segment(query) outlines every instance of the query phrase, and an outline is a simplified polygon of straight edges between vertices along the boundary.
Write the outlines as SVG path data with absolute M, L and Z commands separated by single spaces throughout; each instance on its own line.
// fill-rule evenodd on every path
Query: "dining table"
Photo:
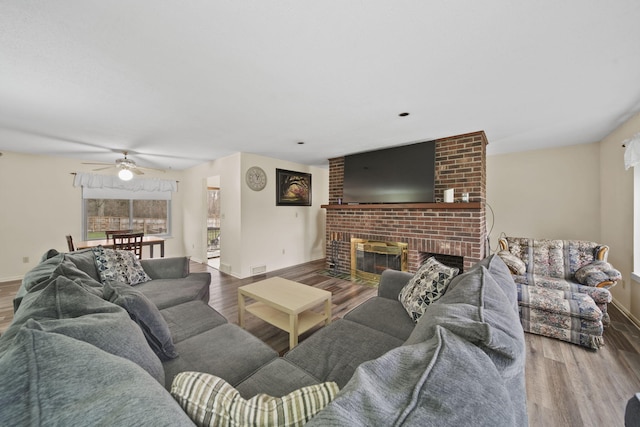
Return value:
M 164 258 L 165 254 L 165 239 L 160 237 L 154 236 L 143 236 L 142 246 L 148 246 L 150 258 L 154 258 L 154 246 L 160 246 L 160 257 Z M 98 239 L 96 240 L 79 241 L 75 244 L 76 250 L 91 248 L 101 246 L 105 248 L 114 248 L 114 243 L 112 239 Z

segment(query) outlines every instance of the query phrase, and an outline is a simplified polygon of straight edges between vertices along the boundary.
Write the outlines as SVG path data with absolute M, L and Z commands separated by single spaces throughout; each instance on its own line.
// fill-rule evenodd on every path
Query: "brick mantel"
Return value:
M 408 243 L 408 271 L 417 271 L 423 253 L 435 253 L 463 257 L 465 270 L 485 256 L 486 226 L 485 208 L 486 194 L 486 135 L 483 131 L 436 140 L 435 198 L 442 200 L 444 189 L 453 188 L 457 199 L 464 191 L 470 194 L 470 203 L 436 203 L 357 205 L 340 205 L 336 202 L 342 198 L 344 157 L 330 159 L 329 186 L 330 204 L 322 206 L 327 209 L 326 222 L 327 254 L 331 254 L 331 245 L 337 245 L 337 270 L 344 272 L 350 272 L 350 244 L 351 238 Z M 336 242 L 332 244 L 331 236 Z

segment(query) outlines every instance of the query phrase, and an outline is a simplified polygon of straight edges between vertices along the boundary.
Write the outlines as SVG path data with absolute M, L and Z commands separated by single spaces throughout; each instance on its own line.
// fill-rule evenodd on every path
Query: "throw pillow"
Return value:
M 503 250 L 504 251 L 499 251 L 497 255 L 501 258 L 508 267 L 511 272 L 516 275 L 524 275 L 526 272 L 526 267 L 525 263 L 521 259 L 507 251 Z
M 165 319 L 157 308 L 146 296 L 136 289 L 125 284 L 114 281 L 111 281 L 104 284 L 104 298 L 113 303 L 120 306 L 126 310 L 133 321 L 137 323 L 141 328 L 149 345 L 159 358 L 164 361 L 175 358 L 178 354 L 171 337 L 171 333 Z
M 610 281 L 614 282 L 621 279 L 621 273 L 617 270 L 609 263 L 605 261 L 595 261 L 586 265 L 585 265 L 576 271 L 575 276 L 576 280 L 581 284 L 588 286 L 597 286 L 601 283 Z
M 126 251 L 115 250 L 99 246 L 93 249 L 97 268 L 102 283 L 109 281 L 117 281 L 128 284 L 133 285 L 152 280 L 144 270 L 140 262 L 132 252 Z
M 193 422 L 200 426 L 302 426 L 332 401 L 338 391 L 338 386 L 333 381 L 301 388 L 281 398 L 259 394 L 248 400 L 242 398 L 239 392 L 224 380 L 218 377 L 206 373 L 192 372 L 182 372 L 175 377 L 171 389 L 171 394 L 189 416 Z
M 96 267 L 102 283 L 106 283 L 108 281 L 118 281 L 124 283 L 128 283 L 128 277 L 126 273 L 125 268 L 122 264 L 115 250 L 104 248 L 101 245 L 95 248 L 92 248 L 95 257 Z
M 134 285 L 152 280 L 144 270 L 139 260 L 133 252 L 129 251 L 116 251 L 127 277 L 127 284 Z
M 432 256 L 420 267 L 413 277 L 402 289 L 399 294 L 398 299 L 414 322 L 417 322 L 424 313 L 428 306 L 439 299 L 445 292 L 448 285 L 452 278 L 458 274 L 459 269 L 443 265 Z

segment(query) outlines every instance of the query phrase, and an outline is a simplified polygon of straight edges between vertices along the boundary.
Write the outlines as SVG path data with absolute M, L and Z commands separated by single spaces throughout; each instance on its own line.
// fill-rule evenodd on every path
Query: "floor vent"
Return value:
M 255 266 L 251 267 L 251 273 L 252 277 L 254 275 L 262 274 L 266 273 L 266 265 L 262 265 L 260 266 Z

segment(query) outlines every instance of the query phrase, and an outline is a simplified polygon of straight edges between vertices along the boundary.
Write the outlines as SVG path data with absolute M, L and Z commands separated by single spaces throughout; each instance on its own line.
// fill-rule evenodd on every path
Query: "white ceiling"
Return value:
M 597 142 L 640 109 L 640 0 L 565 0 L 561 1 L 331 0 L 189 0 L 1 0 L 0 5 L 0 150 L 55 155 L 93 161 L 115 161 L 119 150 L 129 150 L 133 159 L 143 166 L 182 169 L 236 152 L 247 152 L 312 165 L 327 165 L 327 159 L 359 151 L 483 130 L 489 138 L 488 154 Z

